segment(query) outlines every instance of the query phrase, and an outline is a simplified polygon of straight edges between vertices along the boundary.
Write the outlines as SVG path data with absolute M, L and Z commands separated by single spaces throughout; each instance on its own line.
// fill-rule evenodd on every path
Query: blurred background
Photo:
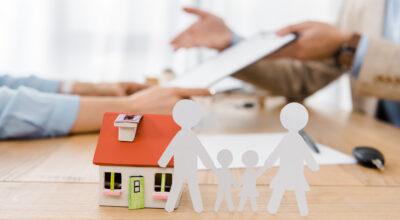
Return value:
M 0 4 L 0 71 L 15 76 L 34 74 L 45 78 L 70 79 L 88 81 L 118 81 L 129 80 L 142 81 L 147 77 L 157 77 L 164 69 L 169 68 L 179 75 L 216 54 L 215 51 L 204 49 L 193 49 L 174 52 L 169 44 L 172 38 L 195 21 L 196 17 L 183 13 L 182 6 L 197 7 L 221 16 L 235 32 L 244 37 L 250 36 L 262 30 L 275 30 L 285 25 L 308 20 L 316 20 L 335 23 L 342 1 L 336 0 L 179 0 L 24 0 L 2 0 Z M 347 110 L 351 109 L 350 91 L 347 75 L 338 80 L 309 98 L 306 102 L 335 106 Z

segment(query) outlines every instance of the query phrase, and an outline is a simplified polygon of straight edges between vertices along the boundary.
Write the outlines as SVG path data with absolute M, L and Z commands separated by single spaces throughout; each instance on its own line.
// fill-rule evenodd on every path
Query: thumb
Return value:
M 209 15 L 209 13 L 205 11 L 194 8 L 185 7 L 183 10 L 188 13 L 196 15 L 200 17 L 201 18 L 203 18 Z
M 287 34 L 299 32 L 303 27 L 304 25 L 303 23 L 299 23 L 301 24 L 290 25 L 283 28 L 277 31 L 276 32 L 277 35 L 282 36 L 289 35 Z
M 186 98 L 193 96 L 210 96 L 211 94 L 209 90 L 207 89 L 193 88 L 195 89 L 189 88 L 191 89 L 183 88 L 177 88 L 177 94 L 182 97 L 188 97 Z

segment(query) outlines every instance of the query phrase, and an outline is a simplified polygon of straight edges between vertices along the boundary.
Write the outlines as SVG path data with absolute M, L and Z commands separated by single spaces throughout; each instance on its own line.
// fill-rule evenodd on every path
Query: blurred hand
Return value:
M 193 96 L 208 96 L 212 94 L 206 89 L 194 89 L 174 88 L 152 87 L 136 93 L 128 99 L 128 105 L 132 106 L 130 112 L 141 113 L 166 114 L 171 114 L 174 105 L 180 100 L 189 98 Z
M 322 59 L 333 56 L 336 51 L 341 47 L 341 45 L 349 41 L 353 34 L 329 24 L 320 22 L 310 21 L 288 26 L 276 32 L 279 36 L 284 36 L 290 33 L 298 33 L 298 38 L 293 42 L 267 57 L 272 59 L 277 58 L 290 58 L 302 60 L 313 60 Z
M 125 96 L 130 95 L 137 92 L 141 90 L 149 87 L 149 85 L 142 84 L 131 82 L 109 83 L 92 83 L 76 82 L 74 85 L 72 93 L 84 96 Z
M 166 114 L 171 114 L 173 107 L 179 100 L 189 98 L 192 96 L 207 96 L 211 94 L 205 89 L 193 89 L 169 88 L 151 87 L 137 92 L 130 96 L 118 97 L 94 97 L 84 96 L 80 98 L 79 114 L 73 126 L 70 131 L 72 133 L 95 131 L 99 130 L 101 126 L 103 116 L 105 112 L 120 112 L 143 113 Z
M 193 14 L 198 16 L 199 20 L 184 31 L 172 40 L 171 43 L 176 51 L 181 48 L 204 47 L 216 49 L 220 51 L 228 47 L 232 40 L 231 33 L 229 29 L 226 25 L 222 19 L 214 15 L 204 11 L 192 8 L 183 8 L 188 13 Z

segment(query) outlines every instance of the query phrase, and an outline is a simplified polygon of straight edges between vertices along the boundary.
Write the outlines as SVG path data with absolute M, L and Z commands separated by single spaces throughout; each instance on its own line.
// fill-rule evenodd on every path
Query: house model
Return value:
M 164 208 L 173 180 L 173 161 L 170 162 L 166 168 L 160 168 L 157 162 L 168 145 L 180 128 L 173 120 L 172 116 L 168 115 L 158 115 L 146 114 L 142 115 L 132 114 L 106 113 L 104 116 L 100 133 L 93 161 L 94 164 L 99 165 L 99 205 L 108 206 L 122 206 L 130 209 L 151 208 Z M 178 201 L 175 207 L 178 207 L 179 199 Z M 127 129 L 121 129 L 122 126 Z M 122 131 L 122 139 L 120 133 Z

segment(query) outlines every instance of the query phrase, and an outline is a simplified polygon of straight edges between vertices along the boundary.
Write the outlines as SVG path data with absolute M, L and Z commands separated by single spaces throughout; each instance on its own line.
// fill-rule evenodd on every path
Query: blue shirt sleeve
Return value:
M 367 51 L 369 43 L 369 37 L 365 35 L 360 39 L 360 41 L 358 44 L 356 52 L 354 57 L 353 64 L 351 70 L 351 76 L 357 79 L 358 78 L 361 67 Z
M 230 31 L 232 40 L 228 47 L 230 47 L 238 43 L 243 40 L 243 37 L 242 37 L 238 35 L 234 32 L 232 30 Z
M 40 79 L 40 78 L 34 76 L 22 77 L 12 77 L 8 75 L 0 75 L 0 86 L 6 86 L 12 89 L 16 89 L 21 86 L 23 86 L 35 89 L 39 91 L 50 93 L 57 93 L 58 90 L 60 86 L 61 81 L 53 80 Z
M 22 86 L 15 90 L 5 87 L 0 87 L 0 139 L 29 138 L 36 138 L 62 136 L 68 134 L 76 119 L 79 111 L 80 100 L 79 96 L 45 93 L 29 88 Z

